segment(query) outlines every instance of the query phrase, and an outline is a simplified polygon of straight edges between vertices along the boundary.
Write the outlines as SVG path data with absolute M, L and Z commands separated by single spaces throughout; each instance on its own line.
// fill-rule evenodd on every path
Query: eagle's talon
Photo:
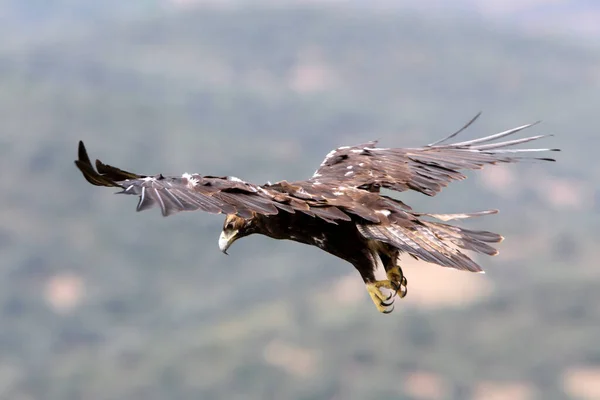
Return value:
M 402 269 L 397 265 L 395 265 L 387 271 L 387 276 L 392 286 L 394 291 L 394 295 L 398 295 L 399 298 L 404 298 L 407 294 L 407 280 L 403 273 Z
M 397 284 L 406 286 L 407 281 L 404 275 L 402 270 L 399 265 L 394 265 L 393 267 L 388 270 L 387 271 L 387 277 L 389 281 Z
M 389 314 L 393 312 L 394 310 L 394 305 L 392 305 L 391 309 L 388 309 L 384 311 L 381 312 L 384 314 Z
M 387 302 L 388 302 L 388 301 L 393 299 L 396 294 L 397 293 L 393 290 L 391 290 L 389 294 L 385 300 L 382 301 Z
M 394 284 L 387 280 L 381 281 L 367 282 L 366 288 L 374 303 L 378 310 L 383 313 L 389 313 L 388 308 L 394 305 L 395 297 L 396 293 Z M 388 295 L 382 292 L 381 288 L 387 289 L 391 291 Z
M 380 305 L 386 307 L 392 306 L 393 305 L 395 300 L 392 298 L 393 296 L 391 298 L 384 301 L 381 301 Z
M 404 298 L 407 294 L 407 290 L 406 281 L 405 277 L 402 282 L 400 284 L 394 283 L 398 286 L 397 287 L 394 294 L 397 295 L 398 295 L 399 298 Z
M 407 293 L 407 289 L 406 285 L 402 286 L 401 285 L 399 292 L 398 290 L 397 295 L 400 297 L 398 298 L 402 298 L 406 297 Z

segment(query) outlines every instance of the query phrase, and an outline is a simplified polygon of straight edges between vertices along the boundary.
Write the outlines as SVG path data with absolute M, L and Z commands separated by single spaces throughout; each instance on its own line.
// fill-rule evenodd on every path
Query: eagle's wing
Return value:
M 245 218 L 253 217 L 253 213 L 268 215 L 276 214 L 281 210 L 292 213 L 299 211 L 334 223 L 338 220 L 350 221 L 351 217 L 336 206 L 328 203 L 326 193 L 315 191 L 308 192 L 301 186 L 284 182 L 260 186 L 245 182 L 235 177 L 217 177 L 186 173 L 179 177 L 168 177 L 161 175 L 149 176 L 136 174 L 108 165 L 96 160 L 96 170 L 90 160 L 83 142 L 79 141 L 78 158 L 75 163 L 87 181 L 96 186 L 118 187 L 122 189 L 120 193 L 140 196 L 136 210 L 141 211 L 157 206 L 161 207 L 162 215 L 167 216 L 177 212 L 198 210 L 213 213 L 235 214 Z
M 384 148 L 376 147 L 377 141 L 355 146 L 344 146 L 331 151 L 309 181 L 324 183 L 337 183 L 377 192 L 382 187 L 397 191 L 415 190 L 433 197 L 452 181 L 466 179 L 460 170 L 480 169 L 485 165 L 501 163 L 511 163 L 526 159 L 554 161 L 550 158 L 531 157 L 530 154 L 545 151 L 558 151 L 558 149 L 543 148 L 529 149 L 516 149 L 508 147 L 540 139 L 550 135 L 540 135 L 497 142 L 497 140 L 514 134 L 533 125 L 529 124 L 488 136 L 472 140 L 446 144 L 448 140 L 454 137 L 474 122 L 478 115 L 458 131 L 441 140 L 420 148 Z

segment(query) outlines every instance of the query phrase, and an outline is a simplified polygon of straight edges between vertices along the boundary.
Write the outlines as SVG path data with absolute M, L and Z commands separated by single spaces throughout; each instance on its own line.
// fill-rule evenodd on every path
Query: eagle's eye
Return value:
M 228 222 L 225 227 L 225 230 L 232 230 L 234 229 L 234 225 L 233 222 Z

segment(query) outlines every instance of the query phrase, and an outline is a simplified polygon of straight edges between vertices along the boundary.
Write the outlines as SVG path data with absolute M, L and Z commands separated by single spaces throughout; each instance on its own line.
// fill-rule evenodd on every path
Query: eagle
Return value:
M 400 265 L 400 255 L 405 254 L 419 260 L 458 270 L 482 272 L 482 268 L 464 252 L 469 251 L 493 256 L 499 253 L 493 245 L 504 240 L 501 235 L 487 231 L 468 229 L 447 222 L 498 213 L 494 210 L 467 213 L 439 214 L 418 212 L 388 192 L 416 191 L 428 196 L 435 196 L 451 182 L 465 179 L 464 171 L 481 169 L 485 166 L 529 160 L 556 161 L 552 158 L 538 156 L 540 152 L 560 151 L 554 148 L 514 148 L 514 146 L 540 139 L 551 135 L 539 135 L 508 140 L 504 139 L 537 123 L 528 124 L 477 139 L 455 142 L 450 141 L 479 118 L 480 112 L 460 129 L 446 137 L 428 145 L 414 148 L 378 147 L 378 141 L 339 147 L 329 152 L 313 175 L 307 180 L 256 185 L 232 176 L 214 176 L 183 172 L 182 176 L 144 175 L 125 171 L 96 160 L 94 169 L 83 142 L 79 142 L 76 166 L 91 185 L 121 188 L 117 193 L 139 196 L 137 212 L 160 206 L 163 217 L 182 211 L 200 211 L 227 214 L 218 241 L 219 249 L 225 253 L 236 240 L 254 234 L 260 234 L 275 239 L 285 239 L 317 247 L 352 264 L 360 275 L 378 311 L 387 314 L 393 311 L 395 298 L 404 298 L 407 293 L 407 280 Z M 383 265 L 387 279 L 377 279 L 375 273 Z

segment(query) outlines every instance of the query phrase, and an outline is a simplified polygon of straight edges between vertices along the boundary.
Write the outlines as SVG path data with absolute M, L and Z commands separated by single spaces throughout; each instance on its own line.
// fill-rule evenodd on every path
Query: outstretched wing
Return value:
M 120 193 L 140 196 L 136 211 L 146 210 L 155 206 L 160 206 L 163 215 L 167 216 L 180 211 L 191 211 L 198 210 L 214 213 L 238 214 L 244 217 L 251 217 L 253 212 L 264 214 L 276 214 L 278 210 L 278 202 L 273 200 L 273 194 L 258 186 L 247 183 L 233 177 L 212 177 L 195 174 L 184 174 L 180 177 L 166 177 L 162 175 L 151 176 L 139 175 L 116 168 L 96 160 L 96 171 L 93 167 L 83 143 L 79 143 L 78 159 L 75 163 L 87 181 L 96 186 L 121 187 Z
M 337 197 L 324 190 L 317 190 L 311 183 L 303 182 L 304 185 L 290 184 L 284 181 L 271 185 L 260 186 L 245 182 L 235 177 L 217 177 L 186 173 L 179 177 L 166 177 L 161 174 L 153 176 L 135 174 L 103 163 L 99 160 L 95 161 L 96 170 L 90 160 L 83 142 L 79 141 L 78 159 L 74 162 L 87 181 L 96 186 L 117 187 L 122 189 L 119 193 L 139 196 L 137 211 L 145 210 L 156 206 L 160 207 L 163 215 L 167 216 L 177 212 L 198 210 L 213 213 L 235 214 L 244 218 L 252 217 L 254 213 L 265 215 L 277 214 L 281 210 L 291 213 L 298 211 L 333 223 L 337 220 L 348 220 L 352 218 L 336 205 L 327 200 L 338 201 Z M 365 216 L 373 211 L 365 210 Z
M 531 154 L 546 151 L 559 151 L 551 148 L 516 149 L 510 147 L 539 139 L 550 135 L 540 135 L 517 139 L 495 142 L 530 127 L 535 124 L 524 125 L 503 132 L 473 140 L 444 144 L 471 125 L 480 115 L 479 113 L 461 129 L 445 138 L 436 142 L 420 148 L 382 148 L 376 147 L 377 142 L 371 142 L 356 146 L 341 147 L 330 152 L 310 180 L 314 182 L 325 183 L 337 182 L 341 184 L 377 192 L 382 187 L 397 191 L 414 190 L 433 197 L 452 181 L 467 178 L 459 171 L 480 169 L 486 165 L 502 163 L 513 163 L 525 159 L 532 159 L 554 161 L 554 159 L 542 157 L 531 157 Z

